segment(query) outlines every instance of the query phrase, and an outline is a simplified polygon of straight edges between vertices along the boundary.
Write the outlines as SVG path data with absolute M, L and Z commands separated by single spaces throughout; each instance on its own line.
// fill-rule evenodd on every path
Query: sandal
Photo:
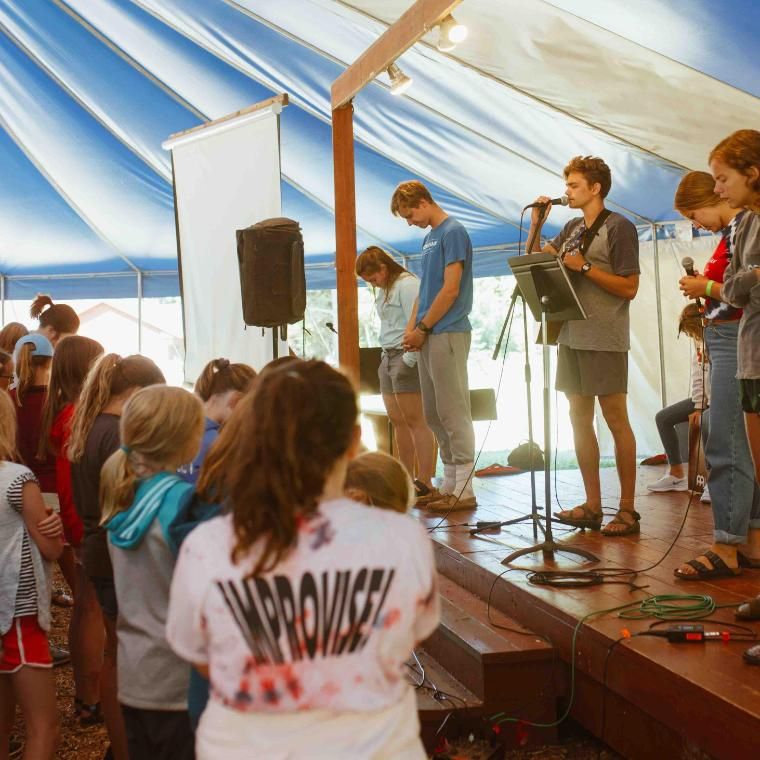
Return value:
M 61 589 L 55 589 L 51 594 L 51 602 L 52 604 L 60 607 L 69 608 L 73 607 L 74 601 L 71 595 L 68 594 Z
M 436 487 L 430 488 L 419 481 L 415 481 L 415 506 L 420 507 L 424 506 L 431 502 L 442 498 L 441 492 Z M 420 486 L 425 490 L 421 492 Z
M 677 578 L 688 581 L 717 579 L 737 576 L 741 574 L 740 568 L 730 568 L 721 557 L 711 550 L 707 550 L 700 555 L 706 558 L 713 565 L 711 569 L 697 559 L 690 560 L 685 563 L 694 569 L 696 573 L 684 573 L 678 568 L 674 569 L 674 574 Z
M 738 619 L 747 620 L 760 620 L 760 597 L 755 597 L 739 605 L 735 613 L 735 617 Z
M 585 503 L 553 515 L 556 520 L 560 523 L 584 530 L 588 529 L 599 531 L 602 523 L 602 512 L 593 510 Z M 577 509 L 581 510 L 584 515 L 580 518 L 573 518 L 572 513 Z
M 87 704 L 78 698 L 74 698 L 74 714 L 79 720 L 81 726 L 85 727 L 97 725 L 103 723 L 104 719 L 103 717 L 100 703 L 91 704 Z
M 611 521 L 607 523 L 601 531 L 601 535 L 608 537 L 617 537 L 636 534 L 640 534 L 640 522 L 641 516 L 636 510 L 624 510 L 620 509 L 616 514 Z M 620 525 L 625 526 L 620 530 L 607 530 L 612 525 Z M 629 515 L 633 518 L 630 522 L 626 519 L 622 518 L 624 514 Z

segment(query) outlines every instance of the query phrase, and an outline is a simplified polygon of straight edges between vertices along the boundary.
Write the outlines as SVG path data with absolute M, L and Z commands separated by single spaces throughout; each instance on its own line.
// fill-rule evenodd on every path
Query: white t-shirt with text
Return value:
M 272 572 L 253 578 L 248 578 L 262 545 L 254 544 L 247 558 L 234 565 L 231 556 L 235 541 L 232 516 L 220 516 L 196 528 L 183 544 L 173 578 L 166 636 L 173 650 L 186 661 L 210 666 L 211 700 L 237 712 L 284 713 L 312 710 L 359 713 L 383 710 L 403 699 L 411 687 L 402 672 L 414 646 L 431 634 L 440 621 L 432 545 L 423 527 L 407 515 L 365 506 L 344 498 L 322 503 L 317 513 L 300 525 L 298 546 Z

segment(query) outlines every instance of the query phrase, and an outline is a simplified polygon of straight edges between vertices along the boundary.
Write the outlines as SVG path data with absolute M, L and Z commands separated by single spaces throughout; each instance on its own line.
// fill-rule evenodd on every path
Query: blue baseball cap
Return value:
M 14 349 L 14 360 L 16 359 L 23 345 L 30 344 L 34 346 L 31 356 L 46 357 L 53 357 L 54 351 L 52 344 L 44 335 L 37 333 L 31 333 L 17 340 Z

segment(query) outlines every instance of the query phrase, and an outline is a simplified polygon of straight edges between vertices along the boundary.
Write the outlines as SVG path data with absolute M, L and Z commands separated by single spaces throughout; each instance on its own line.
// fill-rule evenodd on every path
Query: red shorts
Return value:
M 0 656 L 0 673 L 13 673 L 19 670 L 24 665 L 43 668 L 52 668 L 52 660 L 49 647 L 47 634 L 40 628 L 36 614 L 13 618 L 10 629 L 2 637 L 2 652 Z

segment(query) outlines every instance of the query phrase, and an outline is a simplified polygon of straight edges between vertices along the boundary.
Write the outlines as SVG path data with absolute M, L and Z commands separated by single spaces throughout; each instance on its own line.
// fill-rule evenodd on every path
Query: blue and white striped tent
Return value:
M 139 282 L 146 297 L 178 293 L 170 155 L 160 147 L 167 136 L 285 91 L 291 98 L 281 122 L 283 213 L 300 221 L 306 237 L 309 287 L 330 287 L 334 282 L 333 194 L 329 94 L 331 81 L 412 4 L 410 0 L 0 0 L 0 280 L 3 298 L 26 298 L 43 288 L 58 298 L 135 296 Z M 402 255 L 417 253 L 421 232 L 390 216 L 388 202 L 394 186 L 404 178 L 423 178 L 442 205 L 466 223 L 476 248 L 476 275 L 506 273 L 506 252 L 516 246 L 521 207 L 539 193 L 562 194 L 562 166 L 578 153 L 603 155 L 614 171 L 610 205 L 640 224 L 642 239 L 669 235 L 674 187 L 686 168 L 704 168 L 708 149 L 734 128 L 760 125 L 760 59 L 753 53 L 760 35 L 760 4 L 750 0 L 483 0 L 464 0 L 455 15 L 469 27 L 469 38 L 449 54 L 437 51 L 435 31 L 398 60 L 415 84 L 401 98 L 391 97 L 385 75 L 361 92 L 355 102 L 358 245 L 376 243 Z M 567 218 L 566 210 L 554 210 L 549 233 Z

